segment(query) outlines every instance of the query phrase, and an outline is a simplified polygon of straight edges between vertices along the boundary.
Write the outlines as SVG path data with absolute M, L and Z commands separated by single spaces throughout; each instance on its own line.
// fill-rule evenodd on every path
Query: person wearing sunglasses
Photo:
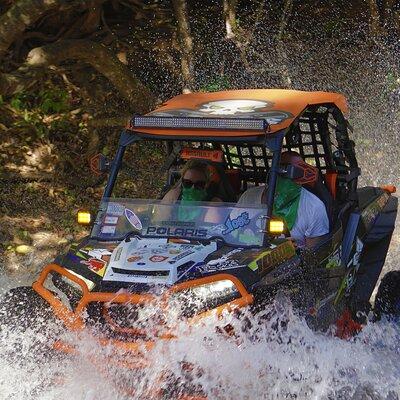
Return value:
M 189 160 L 182 169 L 181 173 L 181 177 L 176 186 L 169 190 L 163 198 L 163 202 L 173 202 L 179 200 L 183 202 L 190 201 L 221 202 L 222 200 L 215 195 L 215 190 L 211 182 L 211 176 L 208 164 L 200 160 Z

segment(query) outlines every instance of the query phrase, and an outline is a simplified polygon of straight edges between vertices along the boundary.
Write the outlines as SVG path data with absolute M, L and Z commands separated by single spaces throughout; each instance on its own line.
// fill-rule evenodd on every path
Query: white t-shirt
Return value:
M 299 247 L 304 247 L 306 238 L 312 238 L 321 236 L 329 233 L 329 221 L 325 205 L 319 198 L 312 193 L 302 187 L 301 190 L 297 216 L 295 223 L 290 232 L 291 237 L 294 239 Z M 262 200 L 262 195 L 266 186 L 258 186 L 246 190 L 239 199 L 238 204 L 245 204 L 254 205 L 261 204 Z

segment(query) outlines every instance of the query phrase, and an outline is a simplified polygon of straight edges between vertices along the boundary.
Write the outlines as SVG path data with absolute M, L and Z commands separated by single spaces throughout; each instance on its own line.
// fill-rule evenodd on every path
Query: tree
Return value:
M 26 62 L 16 71 L 12 73 L 0 75 L 0 94 L 8 96 L 28 88 L 42 71 L 42 69 L 54 65 L 58 65 L 67 60 L 74 60 L 87 63 L 93 67 L 100 73 L 110 80 L 110 81 L 124 98 L 128 101 L 137 112 L 145 112 L 152 108 L 155 102 L 155 98 L 148 88 L 142 84 L 116 56 L 116 55 L 104 46 L 98 43 L 85 40 L 63 40 L 48 45 L 32 49 L 29 53 Z
M 172 2 L 176 19 L 178 28 L 178 38 L 180 47 L 181 59 L 181 69 L 183 81 L 182 84 L 182 89 L 183 93 L 190 93 L 194 88 L 194 77 L 193 54 L 193 40 L 191 34 L 186 0 L 172 0 Z

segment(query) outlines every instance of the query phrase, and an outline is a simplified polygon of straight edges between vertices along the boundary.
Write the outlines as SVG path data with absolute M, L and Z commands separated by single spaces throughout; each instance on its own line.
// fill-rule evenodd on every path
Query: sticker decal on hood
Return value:
M 165 238 L 141 238 L 135 237 L 128 242 L 122 241 L 114 251 L 111 256 L 110 262 L 106 268 L 104 276 L 104 281 L 115 281 L 130 283 L 153 283 L 172 284 L 176 283 L 181 275 L 195 264 L 203 263 L 207 256 L 216 251 L 218 245 L 214 242 L 206 244 L 169 243 Z
M 109 262 L 112 252 L 112 251 L 115 246 L 111 245 L 109 249 L 103 248 L 95 248 L 91 246 L 87 246 L 80 249 L 76 254 L 80 259 L 80 264 L 87 266 L 90 270 L 94 272 L 98 275 L 103 276 L 108 262 Z

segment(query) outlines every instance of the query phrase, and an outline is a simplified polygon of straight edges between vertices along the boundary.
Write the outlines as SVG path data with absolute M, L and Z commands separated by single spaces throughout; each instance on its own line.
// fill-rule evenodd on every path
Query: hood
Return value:
M 206 244 L 200 244 L 186 243 L 182 241 L 178 243 L 168 242 L 167 239 L 149 239 L 133 238 L 128 241 L 123 241 L 113 250 L 103 278 L 104 282 L 148 283 L 174 284 L 188 273 L 192 268 L 201 263 L 212 253 L 217 250 L 217 244 L 213 242 Z

